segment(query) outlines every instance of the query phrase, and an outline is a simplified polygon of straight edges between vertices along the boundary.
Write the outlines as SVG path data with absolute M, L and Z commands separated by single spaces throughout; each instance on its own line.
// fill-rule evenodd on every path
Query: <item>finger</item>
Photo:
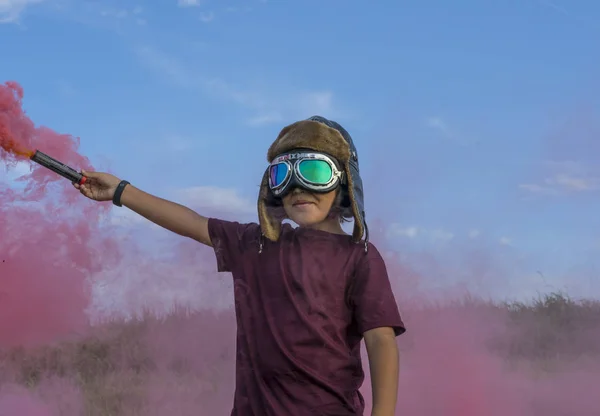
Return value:
M 81 173 L 88 178 L 96 178 L 100 175 L 99 174 L 98 172 L 92 172 L 85 170 L 81 170 Z
M 89 189 L 85 188 L 81 188 L 81 193 L 85 196 L 91 199 L 93 199 L 92 197 L 92 193 Z

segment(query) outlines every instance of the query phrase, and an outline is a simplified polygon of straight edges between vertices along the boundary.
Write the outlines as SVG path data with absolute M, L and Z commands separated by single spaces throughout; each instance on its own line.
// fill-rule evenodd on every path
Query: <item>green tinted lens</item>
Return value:
M 300 174 L 308 181 L 319 184 L 325 184 L 330 181 L 333 172 L 331 166 L 326 162 L 322 160 L 305 160 L 300 162 L 299 167 Z

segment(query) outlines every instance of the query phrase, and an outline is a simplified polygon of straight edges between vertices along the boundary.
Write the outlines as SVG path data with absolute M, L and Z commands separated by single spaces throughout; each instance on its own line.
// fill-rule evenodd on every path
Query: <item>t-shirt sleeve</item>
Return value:
M 405 332 L 406 328 L 402 320 L 396 300 L 394 296 L 384 260 L 375 246 L 369 243 L 368 252 L 359 260 L 351 287 L 350 298 L 358 328 L 360 334 L 372 329 L 380 327 L 392 327 L 397 336 Z
M 253 249 L 255 254 L 258 254 L 259 247 L 260 229 L 259 225 L 255 223 L 247 223 L 247 224 L 213 218 L 209 218 L 208 223 L 208 230 L 217 262 L 217 268 L 218 272 L 233 272 L 234 268 L 242 263 L 243 258 L 247 253 L 251 254 Z

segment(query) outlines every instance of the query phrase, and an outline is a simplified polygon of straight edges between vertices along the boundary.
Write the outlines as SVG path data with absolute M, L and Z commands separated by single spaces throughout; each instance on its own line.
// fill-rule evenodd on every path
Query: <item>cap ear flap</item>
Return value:
M 352 201 L 351 201 L 347 186 L 343 185 L 341 188 L 342 195 L 342 199 L 341 203 L 342 207 L 347 208 L 352 206 Z
M 265 201 L 268 207 L 278 207 L 283 206 L 283 202 L 281 198 L 277 197 L 269 190 Z
M 268 182 L 269 169 L 266 169 L 261 182 L 258 201 L 257 205 L 259 221 L 264 236 L 271 241 L 277 241 L 279 237 L 281 228 L 281 220 L 275 217 L 272 208 L 268 204 L 268 202 L 272 196 Z

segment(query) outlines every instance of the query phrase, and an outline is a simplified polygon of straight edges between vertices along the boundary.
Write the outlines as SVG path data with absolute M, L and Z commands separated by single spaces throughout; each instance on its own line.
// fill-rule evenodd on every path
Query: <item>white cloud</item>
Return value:
M 541 195 L 562 195 L 570 193 L 588 192 L 600 190 L 600 172 L 597 167 L 591 167 L 582 163 L 570 161 L 548 161 L 543 164 L 543 170 L 546 176 L 540 181 L 532 183 L 523 183 L 518 185 L 519 188 L 530 193 Z
M 201 13 L 200 18 L 201 21 L 205 23 L 208 23 L 214 20 L 215 16 L 215 15 L 213 12 L 209 11 L 210 12 L 205 12 Z
M 565 15 L 570 16 L 570 13 L 563 7 L 553 2 L 546 0 L 536 0 L 539 5 L 547 7 L 552 9 L 560 13 Z
M 19 177 L 31 173 L 31 165 L 27 162 L 18 162 L 9 166 L 3 166 L 0 170 L 0 182 L 8 183 L 14 181 Z
M 247 123 L 252 126 L 257 126 L 275 123 L 282 122 L 282 118 L 280 114 L 275 112 L 267 113 L 251 117 L 247 120 Z
M 445 138 L 454 142 L 461 145 L 466 145 L 475 143 L 475 141 L 470 139 L 459 133 L 449 126 L 449 124 L 439 116 L 431 116 L 424 121 L 429 128 L 433 129 L 439 133 Z
M 521 189 L 530 193 L 542 195 L 558 195 L 559 193 L 557 190 L 550 187 L 537 184 L 530 183 L 518 184 L 519 189 Z
M 147 25 L 145 14 L 145 8 L 138 4 L 130 2 L 84 1 L 64 0 L 52 0 L 50 1 L 42 0 L 52 6 L 51 11 L 60 15 L 64 19 L 88 27 L 109 31 L 121 36 L 129 33 Z
M 502 237 L 499 239 L 499 243 L 503 245 L 510 245 L 512 241 L 510 238 L 506 237 Z
M 440 228 L 433 229 L 429 229 L 413 226 L 405 227 L 394 222 L 388 230 L 388 234 L 392 236 L 404 237 L 412 239 L 419 238 L 426 238 L 433 242 L 444 242 L 452 240 L 454 237 L 453 233 Z
M 225 12 L 227 13 L 231 13 L 250 12 L 253 10 L 253 7 L 247 6 L 243 7 L 233 6 L 229 6 L 225 8 Z
M 200 0 L 178 0 L 178 6 L 181 7 L 196 7 L 200 6 Z
M 119 19 L 122 19 L 128 17 L 129 13 L 130 12 L 126 9 L 105 9 L 100 12 L 101 17 L 111 17 Z
M 436 229 L 429 231 L 429 233 L 428 233 L 430 237 L 433 241 L 449 241 L 453 239 L 454 238 L 454 234 L 448 231 L 441 229 Z
M 403 227 L 398 224 L 394 223 L 389 230 L 389 233 L 393 234 L 393 235 L 411 238 L 416 238 L 419 233 L 419 228 L 415 226 L 407 227 Z
M 540 6 L 548 8 L 554 10 L 558 14 L 563 15 L 566 19 L 571 19 L 577 23 L 587 25 L 593 29 L 597 29 L 597 24 L 596 20 L 592 17 L 591 19 L 587 16 L 583 14 L 576 14 L 570 11 L 570 10 L 555 2 L 547 0 L 537 0 L 537 2 Z M 564 3 L 570 4 L 565 1 Z
M 183 88 L 200 90 L 216 98 L 234 103 L 245 109 L 250 113 L 246 119 L 247 125 L 258 126 L 271 123 L 277 123 L 285 120 L 302 118 L 317 114 L 327 117 L 341 117 L 334 103 L 334 93 L 328 90 L 294 90 L 287 86 L 271 85 L 261 90 L 243 88 L 220 78 L 206 76 L 199 71 L 171 56 L 151 47 L 143 47 L 136 50 L 139 58 L 144 64 L 166 76 L 169 81 Z
M 480 230 L 476 229 L 471 229 L 468 234 L 469 238 L 474 239 L 480 236 L 481 233 Z
M 578 192 L 579 191 L 585 191 L 598 189 L 599 182 L 600 182 L 599 178 L 591 177 L 577 177 L 567 174 L 558 174 L 553 178 L 549 178 L 547 181 L 548 183 L 556 185 L 566 189 Z
M 429 117 L 426 121 L 427 125 L 432 128 L 436 129 L 442 133 L 446 135 L 451 135 L 451 131 L 445 121 L 438 117 Z
M 145 223 L 149 226 L 154 227 L 159 227 L 157 226 L 135 212 L 127 208 L 122 208 L 118 209 L 114 208 L 110 212 L 110 214 L 108 218 L 108 222 L 113 225 L 129 227 Z
M 98 11 L 101 17 L 107 19 L 114 19 L 117 21 L 131 21 L 141 26 L 146 24 L 147 22 L 143 15 L 144 9 L 140 6 L 136 6 L 130 9 L 128 8 L 118 8 L 104 7 Z
M 237 190 L 230 188 L 224 188 L 209 186 L 199 186 L 182 189 L 175 192 L 175 198 L 182 203 L 200 211 L 204 210 L 214 212 L 225 212 L 233 214 L 250 215 L 256 213 L 256 203 L 240 196 Z
M 166 198 L 181 204 L 195 210 L 202 215 L 208 216 L 224 214 L 226 216 L 238 216 L 241 220 L 252 216 L 256 216 L 256 202 L 241 196 L 237 190 L 232 188 L 225 188 L 210 186 L 200 186 L 194 187 L 179 189 L 170 193 Z M 145 225 L 152 228 L 159 228 L 157 226 L 138 214 L 126 208 L 124 209 L 113 209 L 108 218 L 109 224 L 126 227 L 134 227 L 140 225 Z
M 0 0 L 0 23 L 13 23 L 19 20 L 22 12 L 30 5 L 43 2 L 45 0 Z

